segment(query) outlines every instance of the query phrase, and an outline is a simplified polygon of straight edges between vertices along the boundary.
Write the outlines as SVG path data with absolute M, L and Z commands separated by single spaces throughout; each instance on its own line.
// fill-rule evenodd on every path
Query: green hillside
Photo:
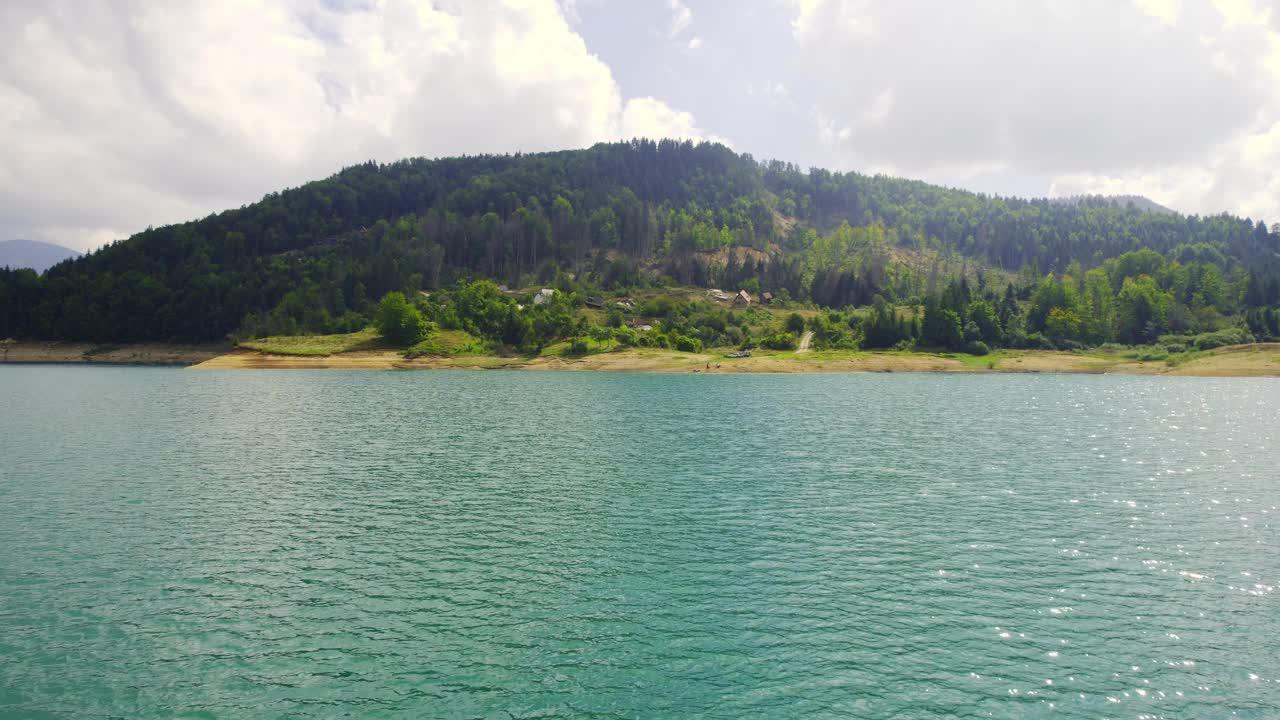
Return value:
M 471 322 L 451 303 L 480 278 L 515 287 L 555 287 L 573 310 L 590 296 L 675 286 L 770 292 L 782 306 L 832 309 L 809 319 L 821 343 L 884 346 L 907 342 L 957 348 L 974 346 L 1067 347 L 1115 342 L 1179 344 L 1168 335 L 1264 339 L 1280 337 L 1280 237 L 1263 223 L 1230 216 L 1190 217 L 1092 198 L 1070 203 L 995 197 L 900 179 L 763 163 L 717 144 L 640 140 L 551 153 L 410 160 L 350 167 L 327 179 L 270 195 L 255 204 L 187 223 L 150 229 L 37 275 L 29 271 L 0 270 L 0 337 L 105 341 L 197 341 L 357 331 L 371 324 L 379 299 L 396 290 L 414 299 L 426 319 L 444 327 Z M 693 326 L 697 300 L 672 312 L 671 330 L 710 345 L 724 344 L 724 318 Z M 542 324 L 539 346 L 583 330 L 562 317 Z M 476 291 L 507 313 L 521 312 L 519 298 Z M 533 331 L 507 327 L 488 339 L 506 344 Z

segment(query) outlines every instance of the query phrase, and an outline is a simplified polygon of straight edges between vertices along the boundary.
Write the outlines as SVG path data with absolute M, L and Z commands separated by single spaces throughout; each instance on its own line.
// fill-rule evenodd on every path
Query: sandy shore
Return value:
M 1280 377 L 1280 343 L 1245 345 L 1217 349 L 1172 365 L 1165 361 L 1141 362 L 1116 355 L 1039 351 L 1001 351 L 985 357 L 923 353 L 826 351 L 759 353 L 749 358 L 729 359 L 719 352 L 687 353 L 656 349 L 632 349 L 577 358 L 555 356 L 525 357 L 469 356 L 404 358 L 395 350 L 362 350 L 324 356 L 277 355 L 216 345 L 132 344 L 110 345 L 64 342 L 4 342 L 0 342 L 0 363 L 41 363 L 182 365 L 202 369 L 506 369 L 662 373 L 694 373 L 919 372 L 1128 374 L 1224 377 Z
M 284 356 L 237 350 L 209 359 L 195 366 L 199 369 L 502 369 L 669 373 L 699 373 L 900 372 L 1049 373 L 1103 374 L 1108 373 L 1188 376 L 1280 376 L 1280 343 L 1221 348 L 1173 366 L 1164 361 L 1140 362 L 1122 357 L 1042 351 L 1009 351 L 982 358 L 894 352 L 849 352 L 761 353 L 749 358 L 731 359 L 712 353 L 693 354 L 643 348 L 576 358 L 559 357 L 513 358 L 478 356 L 404 358 L 394 351 L 359 351 L 327 356 Z
M 227 345 L 181 345 L 154 343 L 132 344 L 104 344 L 69 342 L 5 342 L 0 342 L 0 363 L 67 363 L 159 365 L 195 365 L 217 357 L 229 351 Z

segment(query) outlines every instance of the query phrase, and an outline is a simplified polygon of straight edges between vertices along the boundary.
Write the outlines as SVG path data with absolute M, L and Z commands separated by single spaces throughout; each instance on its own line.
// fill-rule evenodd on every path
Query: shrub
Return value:
M 1206 350 L 1229 345 L 1252 343 L 1256 340 L 1251 333 L 1243 328 L 1236 327 L 1209 333 L 1205 333 L 1195 336 L 1193 342 L 1196 349 L 1201 350 Z
M 1139 350 L 1135 356 L 1136 359 L 1143 362 L 1168 360 L 1168 352 L 1162 347 L 1151 347 Z
M 1185 353 L 1188 347 L 1180 343 L 1166 343 L 1163 347 L 1168 354 L 1176 354 Z
M 390 292 L 380 302 L 375 316 L 374 323 L 379 332 L 388 342 L 401 346 L 409 346 L 418 342 L 427 331 L 427 326 L 419 310 L 408 303 L 402 292 Z
M 565 351 L 565 355 L 576 356 L 582 356 L 587 354 L 590 350 L 590 346 L 585 338 L 578 337 L 573 339 Z
M 642 302 L 639 308 L 639 314 L 650 317 L 654 317 L 665 318 L 671 315 L 675 309 L 676 301 L 666 296 L 660 296 Z
M 968 343 L 965 347 L 964 352 L 977 356 L 983 356 L 989 354 L 991 348 L 984 342 L 979 340 Z
M 724 335 L 726 344 L 735 346 L 741 343 L 744 337 L 742 330 L 738 327 L 734 326 L 727 326 Z
M 768 349 L 784 351 L 787 350 L 794 350 L 796 346 L 796 340 L 790 333 L 778 333 L 764 338 L 759 342 L 762 346 Z
M 1032 333 L 1026 336 L 1025 342 L 1025 346 L 1030 349 L 1053 350 L 1057 349 L 1055 344 L 1048 338 L 1039 333 Z
M 676 350 L 683 352 L 700 352 L 702 345 L 701 341 L 698 339 L 676 334 L 672 339 Z
M 623 326 L 613 329 L 613 338 L 619 342 L 623 346 L 628 347 L 633 346 L 638 344 L 638 333 L 630 327 Z

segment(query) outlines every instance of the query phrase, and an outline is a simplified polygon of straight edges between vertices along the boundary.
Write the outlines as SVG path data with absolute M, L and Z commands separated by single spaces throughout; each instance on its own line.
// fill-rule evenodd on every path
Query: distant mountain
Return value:
M 1159 204 L 1145 197 L 1137 195 L 1080 195 L 1074 196 L 1050 199 L 1055 204 L 1074 206 L 1103 207 L 1121 209 L 1126 209 L 1130 206 L 1139 211 L 1143 212 L 1163 214 L 1177 214 L 1176 211 Z
M 19 268 L 29 268 L 41 273 L 60 262 L 67 259 L 79 257 L 82 253 L 65 247 L 49 243 L 17 239 L 19 240 L 0 241 L 0 267 Z

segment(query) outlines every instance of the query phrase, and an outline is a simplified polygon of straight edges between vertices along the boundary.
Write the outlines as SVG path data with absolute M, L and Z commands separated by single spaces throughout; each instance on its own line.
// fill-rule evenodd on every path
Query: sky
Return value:
M 1224 212 L 1280 222 L 1280 0 L 276 0 L 6 0 L 0 4 L 0 238 L 42 239 L 84 251 L 153 226 L 203 217 L 366 161 L 571 148 L 638 136 L 707 139 L 755 156 L 834 170 L 892 174 L 1001 195 L 1140 194 L 1187 214 Z

